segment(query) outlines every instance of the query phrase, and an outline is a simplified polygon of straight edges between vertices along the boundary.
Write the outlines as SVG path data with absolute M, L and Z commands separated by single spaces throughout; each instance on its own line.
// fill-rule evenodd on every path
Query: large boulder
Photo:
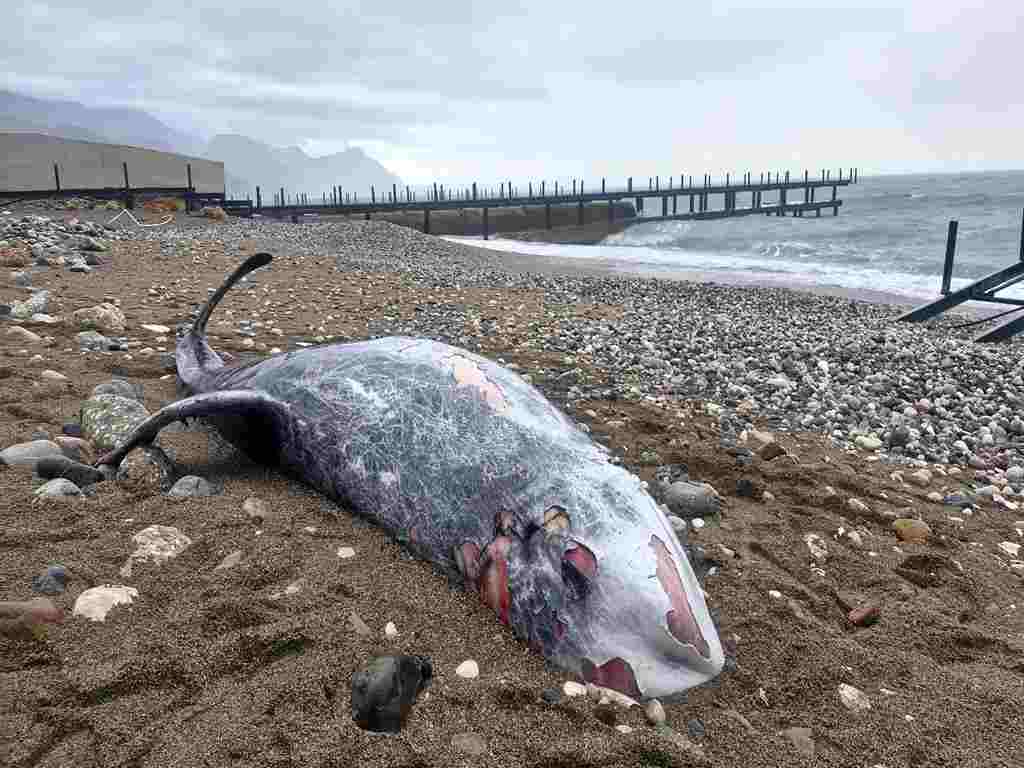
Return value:
M 98 451 L 104 452 L 112 450 L 124 441 L 137 426 L 149 416 L 147 409 L 136 400 L 112 394 L 101 394 L 83 401 L 80 411 L 80 421 L 84 437 L 91 442 Z
M 12 466 L 23 466 L 34 469 L 40 460 L 47 457 L 59 457 L 63 455 L 61 447 L 57 444 L 48 440 L 34 440 L 29 442 L 17 444 L 0 451 L 0 463 Z

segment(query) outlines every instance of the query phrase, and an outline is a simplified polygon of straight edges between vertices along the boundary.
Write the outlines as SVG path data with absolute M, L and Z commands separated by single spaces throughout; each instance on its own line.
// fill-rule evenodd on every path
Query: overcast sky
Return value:
M 795 0 L 784 5 L 683 0 L 641 2 L 554 0 L 489 3 L 478 0 L 377 0 L 373 2 L 163 2 L 148 9 L 137 1 L 67 2 L 5 0 L 0 87 L 92 103 L 141 106 L 175 126 L 200 133 L 239 132 L 277 145 L 297 144 L 315 155 L 360 145 L 408 182 L 482 179 L 669 175 L 859 166 L 863 173 L 1024 168 L 1024 87 L 1021 83 L 1024 13 L 1022 0 L 831 3 L 826 0 Z

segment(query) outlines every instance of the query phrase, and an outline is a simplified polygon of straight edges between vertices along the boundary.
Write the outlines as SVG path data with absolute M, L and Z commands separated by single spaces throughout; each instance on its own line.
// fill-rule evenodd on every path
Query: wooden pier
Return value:
M 555 184 L 550 194 L 545 182 L 527 184 L 525 193 L 510 182 L 502 182 L 495 191 L 479 191 L 478 184 L 452 189 L 435 183 L 425 199 L 420 199 L 408 186 L 401 190 L 395 185 L 380 196 L 373 186 L 367 199 L 335 187 L 330 194 L 322 194 L 320 202 L 311 202 L 309 195 L 299 194 L 289 197 L 283 187 L 274 192 L 271 204 L 264 204 L 261 187 L 257 187 L 250 213 L 295 220 L 305 214 L 359 216 L 369 219 L 374 215 L 422 211 L 422 232 L 431 233 L 431 212 L 453 210 L 480 209 L 482 213 L 482 233 L 485 240 L 490 234 L 488 211 L 495 208 L 544 207 L 545 228 L 552 229 L 552 206 L 576 206 L 578 225 L 584 224 L 584 207 L 599 204 L 607 205 L 609 225 L 615 223 L 615 202 L 634 201 L 637 214 L 629 223 L 681 220 L 705 220 L 754 215 L 767 215 L 803 217 L 809 214 L 820 217 L 824 209 L 837 216 L 843 202 L 838 196 L 838 189 L 858 182 L 858 169 L 852 168 L 845 173 L 841 168 L 835 176 L 827 169 L 812 177 L 806 170 L 802 176 L 791 177 L 790 173 L 761 174 L 756 178 L 749 172 L 733 183 L 728 174 L 722 183 L 715 183 L 707 173 L 697 185 L 692 176 L 669 177 L 663 185 L 660 177 L 650 177 L 646 188 L 636 188 L 631 177 L 622 188 L 609 189 L 605 179 L 601 180 L 599 189 L 586 190 L 583 181 L 573 181 L 571 189 Z M 645 215 L 645 202 L 655 205 L 652 215 Z M 236 214 L 240 201 L 229 201 Z M 720 202 L 720 207 L 713 207 L 712 201 Z

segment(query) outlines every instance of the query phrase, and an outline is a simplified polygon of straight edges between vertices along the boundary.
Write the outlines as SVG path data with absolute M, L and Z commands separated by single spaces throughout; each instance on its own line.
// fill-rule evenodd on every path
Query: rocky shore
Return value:
M 215 222 L 180 215 L 168 227 L 137 228 L 107 210 L 13 210 L 0 217 L 0 451 L 0 543 L 9 555 L 0 562 L 0 754 L 11 765 L 283 764 L 496 765 L 992 765 L 1024 760 L 1020 683 L 1024 518 L 1024 387 L 1021 344 L 975 346 L 956 316 L 921 328 L 893 324 L 894 307 L 793 291 L 634 278 L 568 263 L 470 248 L 382 222 Z M 276 259 L 230 294 L 211 322 L 211 344 L 241 360 L 303 345 L 397 334 L 437 338 L 497 358 L 526 376 L 643 479 L 670 510 L 701 574 L 731 660 L 720 680 L 646 711 L 574 688 L 520 645 L 471 594 L 454 588 L 377 531 L 293 482 L 249 463 L 199 424 L 161 435 L 162 458 L 140 455 L 117 477 L 99 478 L 85 465 L 123 429 L 176 397 L 172 357 L 175 332 L 240 259 L 261 248 Z M 372 654 L 429 656 L 431 677 L 397 737 L 373 737 L 353 723 L 348 690 Z

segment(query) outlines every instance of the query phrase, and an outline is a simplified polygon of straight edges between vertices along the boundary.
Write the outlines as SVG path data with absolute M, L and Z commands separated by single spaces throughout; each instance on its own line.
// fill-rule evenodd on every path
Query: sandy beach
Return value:
M 216 487 L 216 496 L 178 499 L 151 483 L 100 482 L 71 498 L 37 498 L 31 469 L 0 466 L 0 601 L 30 601 L 33 577 L 58 563 L 69 572 L 65 591 L 48 596 L 63 612 L 62 623 L 0 627 L 0 763 L 12 766 L 724 766 L 1024 766 L 1024 563 L 1013 545 L 1024 543 L 1024 504 L 1016 467 L 1024 466 L 1022 342 L 981 350 L 952 318 L 919 329 L 892 326 L 896 298 L 625 276 L 603 266 L 496 252 L 440 240 L 383 222 L 214 222 L 180 215 L 176 223 L 108 240 L 86 273 L 66 268 L 75 247 L 55 234 L 46 255 L 66 254 L 64 263 L 41 267 L 27 244 L 8 234 L 0 303 L 14 309 L 37 289 L 48 290 L 47 322 L 0 318 L 0 449 L 69 432 L 95 387 L 118 377 L 140 386 L 149 413 L 178 398 L 173 365 L 174 331 L 244 257 L 267 248 L 275 262 L 227 295 L 210 324 L 211 344 L 243 361 L 297 345 L 401 334 L 428 336 L 472 349 L 517 369 L 652 486 L 661 468 L 683 466 L 691 479 L 712 484 L 722 499 L 720 515 L 689 522 L 687 537 L 730 660 L 720 678 L 664 705 L 667 721 L 656 728 L 642 710 L 562 694 L 566 677 L 516 639 L 475 594 L 451 583 L 376 528 L 271 468 L 256 466 L 201 424 L 165 430 L 160 439 L 178 477 L 198 474 Z M 377 653 L 427 654 L 436 674 L 398 736 L 371 735 L 354 725 L 349 706 L 352 674 Z M 124 576 L 136 532 L 153 525 L 173 526 L 191 543 L 164 563 L 138 563 Z M 81 351 L 83 326 L 71 313 L 108 300 L 127 320 L 104 351 Z M 97 623 L 71 613 L 81 592 L 105 584 L 131 585 L 139 595 Z M 47 210 L 15 207 L 7 220 L 40 213 L 53 221 L 25 224 L 40 232 L 73 219 L 107 221 L 107 212 Z M 480 677 L 463 680 L 454 670 L 468 658 L 479 663 Z M 270 512 L 252 519 L 244 504 L 255 496 Z

